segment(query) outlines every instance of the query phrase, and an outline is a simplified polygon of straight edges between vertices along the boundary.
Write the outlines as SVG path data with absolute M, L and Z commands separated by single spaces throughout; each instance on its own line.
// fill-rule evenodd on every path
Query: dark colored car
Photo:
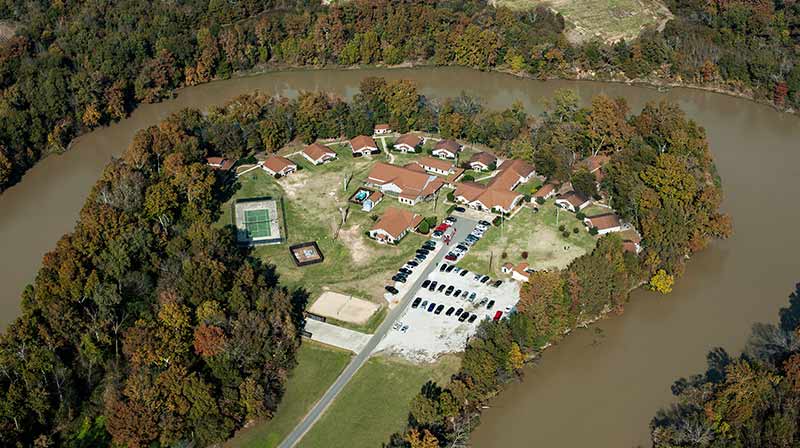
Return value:
M 450 296 L 455 288 L 454 287 L 453 285 L 450 285 L 445 292 L 446 297 L 447 296 Z
M 456 211 L 462 213 L 466 211 L 466 209 L 464 207 L 458 206 L 453 209 Z
M 456 267 L 455 265 L 449 265 L 446 270 L 447 273 L 449 273 L 453 271 Z
M 438 292 L 443 292 L 446 287 L 446 285 L 444 284 L 440 284 L 436 290 Z
M 432 302 L 428 305 L 427 311 L 429 312 L 433 311 L 433 310 L 436 306 L 436 304 Z
M 462 244 L 460 244 L 456 246 L 456 248 L 461 250 L 461 251 L 465 252 L 469 249 L 466 245 Z
M 491 225 L 492 224 L 487 221 L 483 220 L 479 221 L 479 225 L 480 224 L 484 226 L 488 226 L 487 227 Z
M 422 288 L 426 288 L 430 285 L 431 281 L 426 279 L 421 285 Z
M 462 277 L 466 276 L 468 272 L 465 268 L 464 270 L 463 270 L 458 274 Z
M 503 314 L 502 311 L 497 311 L 494 316 L 493 319 L 495 321 L 499 321 Z
M 419 305 L 422 299 L 420 297 L 416 297 L 412 303 L 412 308 L 417 308 Z
M 461 314 L 458 319 L 459 322 L 464 322 L 470 315 L 470 313 L 466 312 L 465 312 Z
M 398 294 L 399 291 L 394 287 L 389 285 L 388 285 L 384 287 L 386 291 L 392 294 Z
M 407 281 L 407 276 L 399 274 L 397 274 L 392 277 L 392 280 L 397 282 L 404 283 Z
M 434 312 L 434 314 L 438 315 L 441 314 L 442 310 L 444 309 L 444 305 L 441 305 L 441 304 L 437 306 Z
M 446 316 L 451 316 L 455 310 L 455 308 L 451 306 L 448 309 L 445 313 Z
M 494 300 L 488 300 L 490 301 L 486 304 L 486 308 L 489 309 L 490 309 L 494 306 L 495 302 Z
M 428 288 L 428 290 L 432 292 L 436 287 L 438 283 L 437 281 L 433 281 Z
M 409 275 L 414 272 L 410 269 L 406 268 L 400 268 L 398 271 L 398 272 Z
M 453 292 L 453 297 L 459 297 L 461 295 L 462 291 L 461 289 L 456 289 L 454 293 Z
M 416 267 L 420 264 L 415 260 L 409 260 L 411 261 L 407 262 L 407 265 L 412 267 Z
M 489 276 L 487 275 L 485 275 L 481 278 L 480 283 L 484 283 L 484 284 L 489 280 Z
M 455 313 L 455 316 L 459 316 L 463 313 L 463 309 L 462 308 L 458 308 Z
M 439 269 L 441 273 L 442 272 L 446 270 L 444 269 L 447 269 L 449 265 L 446 263 L 442 263 Z
M 476 320 L 477 316 L 478 315 L 473 314 L 468 318 L 468 322 L 471 323 L 472 323 Z
M 416 250 L 416 253 L 421 254 L 423 254 L 428 255 L 430 252 L 430 250 L 422 248 Z
M 449 261 L 456 261 L 457 259 L 457 257 L 452 253 L 448 253 L 444 258 Z
M 498 280 L 494 282 L 492 286 L 496 288 L 500 286 L 503 282 L 502 280 Z

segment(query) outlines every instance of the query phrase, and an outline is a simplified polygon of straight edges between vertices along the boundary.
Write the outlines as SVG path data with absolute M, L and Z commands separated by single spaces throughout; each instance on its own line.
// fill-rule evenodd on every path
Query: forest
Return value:
M 630 115 L 624 100 L 597 96 L 589 108 L 579 108 L 574 92 L 560 90 L 547 106 L 545 112 L 507 145 L 507 149 L 535 161 L 538 171 L 552 181 L 571 181 L 575 184 L 583 176 L 580 161 L 591 155 L 609 155 L 605 179 L 600 182 L 600 190 L 611 198 L 611 205 L 642 233 L 642 250 L 640 254 L 624 249 L 622 238 L 615 234 L 603 235 L 594 251 L 576 259 L 564 270 L 534 272 L 523 286 L 516 312 L 499 321 L 484 321 L 466 346 L 460 371 L 445 385 L 427 383 L 412 401 L 406 432 L 393 435 L 387 446 L 413 448 L 445 446 L 466 446 L 471 428 L 477 423 L 482 405 L 508 382 L 518 377 L 525 363 L 535 359 L 548 346 L 557 342 L 576 327 L 609 313 L 622 313 L 630 291 L 641 285 L 662 293 L 669 293 L 676 278 L 684 271 L 687 258 L 714 239 L 727 237 L 732 231 L 731 219 L 718 211 L 722 193 L 703 129 L 687 118 L 677 105 L 664 102 L 647 104 L 639 115 Z
M 44 1 L 0 0 L 0 18 L 18 25 L 19 30 L 0 50 L 0 191 L 17 182 L 24 172 L 45 155 L 66 151 L 75 135 L 123 118 L 141 102 L 156 102 L 172 96 L 177 88 L 227 78 L 244 71 L 288 67 L 321 67 L 407 63 L 464 66 L 485 70 L 500 70 L 540 78 L 589 76 L 598 79 L 637 79 L 673 82 L 739 92 L 784 108 L 800 108 L 800 67 L 797 48 L 800 41 L 800 2 L 780 0 L 671 0 L 666 3 L 676 16 L 663 32 L 645 31 L 638 40 L 607 45 L 596 40 L 575 45 L 564 38 L 564 19 L 544 8 L 519 12 L 490 6 L 483 1 L 381 0 L 358 0 L 325 7 L 313 0 L 251 1 L 228 2 L 191 0 L 182 2 L 124 0 L 112 3 L 74 0 L 55 2 Z
M 800 328 L 800 284 L 790 296 L 789 306 L 780 310 L 778 325 L 758 323 L 754 324 L 742 355 L 733 356 L 720 347 L 708 352 L 706 372 L 677 380 L 671 388 L 677 402 L 658 412 L 651 422 L 652 445 L 657 448 L 742 447 L 757 447 L 772 448 L 797 446 L 800 436 L 798 421 L 798 404 L 800 400 L 800 340 L 797 333 Z

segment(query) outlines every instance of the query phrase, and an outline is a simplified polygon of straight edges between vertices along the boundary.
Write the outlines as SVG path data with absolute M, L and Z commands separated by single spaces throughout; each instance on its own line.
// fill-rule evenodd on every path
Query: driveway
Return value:
M 359 332 L 335 325 L 330 324 L 312 319 L 306 319 L 305 330 L 311 333 L 310 339 L 329 345 L 358 353 L 367 345 L 372 335 Z
M 449 249 L 448 246 L 441 247 L 443 243 L 439 241 L 437 245 L 437 251 L 431 261 L 407 290 L 403 293 L 399 304 L 390 310 L 387 316 L 360 352 L 355 356 L 336 380 L 298 425 L 294 429 L 280 444 L 279 448 L 293 448 L 311 428 L 322 415 L 354 375 L 364 364 L 389 331 L 394 323 L 405 311 L 414 297 L 412 293 L 419 289 L 422 282 L 437 266 Z M 477 222 L 464 218 L 458 218 L 456 225 L 456 237 L 453 241 L 459 241 L 468 234 Z

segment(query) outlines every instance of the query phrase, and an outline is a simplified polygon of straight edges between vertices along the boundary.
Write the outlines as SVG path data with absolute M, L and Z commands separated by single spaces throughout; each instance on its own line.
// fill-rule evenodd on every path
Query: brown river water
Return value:
M 350 96 L 357 91 L 360 79 L 369 75 L 416 80 L 424 94 L 436 97 L 456 96 L 462 91 L 481 97 L 490 108 L 506 107 L 518 100 L 532 113 L 542 110 L 542 101 L 559 88 L 575 88 L 584 102 L 599 93 L 625 97 L 635 112 L 647 101 L 663 98 L 675 101 L 707 130 L 726 195 L 724 209 L 734 217 L 735 235 L 694 257 L 669 297 L 636 290 L 623 316 L 610 318 L 586 329 L 576 331 L 557 346 L 546 351 L 540 362 L 526 369 L 524 381 L 510 385 L 489 404 L 472 438 L 475 447 L 628 447 L 649 445 L 648 423 L 658 408 L 671 402 L 670 385 L 675 379 L 702 371 L 708 349 L 719 345 L 735 353 L 742 348 L 752 322 L 773 322 L 800 276 L 794 256 L 800 249 L 800 234 L 794 229 L 800 214 L 793 200 L 800 194 L 800 119 L 748 101 L 700 91 L 677 88 L 663 94 L 650 88 L 589 82 L 523 80 L 506 75 L 451 68 L 422 68 L 390 70 L 303 71 L 272 73 L 212 83 L 183 90 L 174 100 L 139 107 L 128 119 L 80 137 L 66 154 L 47 158 L 29 171 L 20 183 L 0 195 L 0 325 L 5 326 L 19 314 L 19 294 L 34 277 L 44 253 L 54 247 L 59 236 L 71 230 L 89 190 L 111 158 L 123 152 L 138 129 L 155 124 L 174 111 L 187 107 L 205 109 L 254 90 L 293 96 L 301 90 L 324 90 Z

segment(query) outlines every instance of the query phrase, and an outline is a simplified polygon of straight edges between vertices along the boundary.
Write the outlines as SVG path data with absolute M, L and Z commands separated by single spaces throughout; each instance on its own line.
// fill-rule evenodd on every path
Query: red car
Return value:
M 443 232 L 447 230 L 450 226 L 450 225 L 443 223 L 442 223 L 435 228 L 434 231 L 441 231 Z
M 501 311 L 497 311 L 494 316 L 493 319 L 495 321 L 499 321 L 502 316 L 503 312 Z

